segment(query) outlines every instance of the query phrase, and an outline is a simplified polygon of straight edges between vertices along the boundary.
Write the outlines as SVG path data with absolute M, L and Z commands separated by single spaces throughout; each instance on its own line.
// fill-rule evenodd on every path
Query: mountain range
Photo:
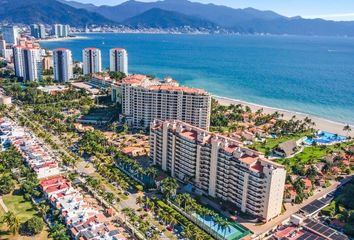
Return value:
M 55 0 L 0 0 L 0 21 L 4 22 L 29 24 L 36 23 L 41 23 L 52 24 L 57 23 L 70 24 L 75 26 L 89 24 L 115 24 L 115 22 L 104 17 L 98 13 L 86 11 L 85 9 L 75 8 Z
M 35 22 L 40 22 L 49 23 L 60 22 L 67 23 L 74 26 L 82 26 L 86 24 L 111 25 L 121 25 L 128 26 L 132 28 L 157 28 L 161 29 L 189 27 L 195 29 L 206 29 L 212 32 L 219 29 L 224 29 L 229 32 L 236 32 L 249 34 L 256 33 L 282 34 L 305 35 L 354 36 L 354 22 L 341 22 L 329 21 L 321 19 L 306 19 L 299 17 L 286 17 L 271 11 L 262 11 L 252 8 L 238 9 L 212 4 L 205 4 L 183 0 L 165 0 L 153 2 L 142 2 L 131 0 L 115 6 L 99 6 L 66 0 L 0 0 L 0 19 L 10 22 L 30 23 Z

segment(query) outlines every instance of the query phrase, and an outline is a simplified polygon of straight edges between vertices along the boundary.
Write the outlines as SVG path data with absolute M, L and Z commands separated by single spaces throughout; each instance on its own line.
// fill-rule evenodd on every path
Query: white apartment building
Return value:
M 71 79 L 73 78 L 73 67 L 72 52 L 68 49 L 62 48 L 58 48 L 60 49 L 55 49 L 53 52 L 53 56 L 54 76 L 55 80 L 61 82 L 67 82 Z
M 54 36 L 59 38 L 64 37 L 68 37 L 70 32 L 70 27 L 69 25 L 55 24 L 53 26 L 53 34 Z
M 163 81 L 156 79 L 152 79 L 144 75 L 130 75 L 119 83 L 112 85 L 112 102 L 119 102 L 122 106 L 122 114 L 127 121 L 131 126 L 148 128 L 154 119 L 174 119 L 186 122 L 204 129 L 208 129 L 210 124 L 211 95 L 205 90 L 185 87 L 181 86 L 175 81 L 168 77 Z
M 122 72 L 128 75 L 128 55 L 126 50 L 121 48 L 113 48 L 115 49 L 110 49 L 110 71 L 119 72 L 117 71 Z
M 16 45 L 13 49 L 13 55 L 14 61 L 15 73 L 17 77 L 21 77 L 26 81 L 37 81 L 42 79 L 42 63 L 41 50 L 36 48 L 28 48 L 17 46 Z
M 45 26 L 42 24 L 32 24 L 30 27 L 31 32 L 31 36 L 32 36 L 37 39 L 44 39 L 46 37 L 46 33 Z
M 150 156 L 154 164 L 161 166 L 163 170 L 168 172 L 174 177 L 182 181 L 192 183 L 199 192 L 217 199 L 222 199 L 231 203 L 240 208 L 242 212 L 246 212 L 259 217 L 267 221 L 279 215 L 281 212 L 286 174 L 286 170 L 283 166 L 268 160 L 255 151 L 242 147 L 241 143 L 226 137 L 209 132 L 180 121 L 172 120 L 160 121 L 162 120 L 156 120 L 151 123 L 150 142 Z
M 84 49 L 83 50 L 83 72 L 85 75 L 88 74 L 98 73 L 102 71 L 102 66 L 101 53 L 100 49 L 94 48 L 86 48 Z
M 5 26 L 2 28 L 3 40 L 5 40 L 7 44 L 16 45 L 18 44 L 18 38 L 20 37 L 19 32 L 19 30 L 17 26 Z
M 68 37 L 70 33 L 70 26 L 68 25 L 64 25 L 63 28 L 63 37 Z

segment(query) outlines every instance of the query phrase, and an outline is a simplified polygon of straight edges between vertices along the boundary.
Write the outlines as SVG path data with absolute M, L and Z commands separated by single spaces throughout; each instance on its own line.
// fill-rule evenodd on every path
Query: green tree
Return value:
M 6 223 L 7 226 L 10 232 L 14 235 L 17 233 L 20 227 L 20 222 L 16 215 L 13 212 L 9 211 L 3 217 L 2 222 Z
M 35 216 L 29 219 L 29 220 L 25 222 L 25 228 L 27 233 L 31 235 L 35 235 L 41 232 L 43 229 L 45 225 L 45 224 L 42 218 Z
M 176 194 L 176 191 L 178 187 L 178 184 L 176 179 L 168 177 L 162 180 L 162 191 L 164 195 L 167 199 L 169 199 L 174 195 Z
M 8 194 L 9 193 L 14 189 L 15 185 L 15 184 L 12 178 L 9 174 L 7 174 L 0 177 L 0 195 Z
M 140 206 L 143 204 L 144 200 L 142 196 L 138 196 L 136 199 L 136 204 Z
M 347 136 L 349 136 L 349 134 L 352 130 L 350 126 L 349 125 L 348 123 L 345 127 L 344 125 L 343 131 L 346 131 L 347 132 Z
M 109 72 L 109 75 L 111 79 L 121 80 L 122 79 L 126 77 L 126 74 L 122 72 L 117 71 L 119 72 L 110 71 L 112 72 Z
M 55 222 L 53 226 L 50 230 L 49 236 L 54 240 L 68 240 L 70 239 L 66 232 L 66 227 L 62 224 L 58 222 Z

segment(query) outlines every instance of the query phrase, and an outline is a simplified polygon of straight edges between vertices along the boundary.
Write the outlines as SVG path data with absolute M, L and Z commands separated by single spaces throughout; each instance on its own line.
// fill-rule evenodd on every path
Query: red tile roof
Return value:
M 254 164 L 259 158 L 258 156 L 252 156 L 244 155 L 240 158 L 239 159 L 240 161 L 248 165 Z
M 207 93 L 205 90 L 201 89 L 185 87 L 181 86 L 163 85 L 157 85 L 153 86 L 150 86 L 149 89 L 155 91 L 173 91 L 186 93 L 193 94 L 205 94 Z
M 130 75 L 123 79 L 122 82 L 122 83 L 127 84 L 138 84 L 140 83 L 148 77 L 144 75 L 134 74 L 136 75 Z
M 43 188 L 53 185 L 57 184 L 61 182 L 67 182 L 67 180 L 64 176 L 60 175 L 61 176 L 56 176 L 51 178 L 45 179 L 41 181 L 40 182 L 41 187 Z
M 45 191 L 46 193 L 50 193 L 62 190 L 68 189 L 70 186 L 70 184 L 68 183 L 62 183 L 64 184 L 59 184 L 51 186 L 46 188 Z
M 197 140 L 197 132 L 195 131 L 184 131 L 180 133 L 181 136 L 182 134 L 182 136 L 191 140 Z

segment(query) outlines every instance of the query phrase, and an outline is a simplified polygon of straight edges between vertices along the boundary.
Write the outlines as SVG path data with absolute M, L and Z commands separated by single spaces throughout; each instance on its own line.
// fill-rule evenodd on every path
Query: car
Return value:
M 124 191 L 124 195 L 129 196 L 130 194 L 130 192 L 126 191 Z
M 169 227 L 168 225 L 166 229 L 171 232 L 173 231 L 172 225 L 171 227 L 169 224 Z

